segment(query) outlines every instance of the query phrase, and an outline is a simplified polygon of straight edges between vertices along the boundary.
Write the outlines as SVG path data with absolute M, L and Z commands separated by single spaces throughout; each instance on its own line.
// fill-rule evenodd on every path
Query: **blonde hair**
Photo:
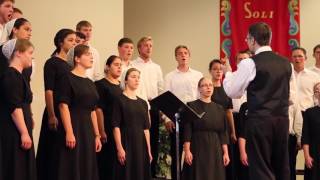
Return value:
M 146 36 L 141 38 L 140 39 L 137 44 L 137 48 L 139 49 L 142 45 L 144 42 L 148 41 L 152 41 L 152 37 L 150 36 Z

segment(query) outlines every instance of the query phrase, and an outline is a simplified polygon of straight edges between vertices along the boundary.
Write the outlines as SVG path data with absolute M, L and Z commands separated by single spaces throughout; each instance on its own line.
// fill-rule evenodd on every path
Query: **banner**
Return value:
M 299 46 L 300 40 L 300 5 L 299 0 L 264 0 L 266 1 L 258 0 L 220 0 L 220 58 L 228 57 L 231 65 L 234 70 L 236 68 L 235 59 L 237 52 L 248 48 L 245 39 L 247 35 L 249 26 L 254 23 L 259 22 L 265 22 L 272 28 L 272 40 L 271 46 L 274 51 L 283 56 L 290 57 L 292 47 L 293 48 Z

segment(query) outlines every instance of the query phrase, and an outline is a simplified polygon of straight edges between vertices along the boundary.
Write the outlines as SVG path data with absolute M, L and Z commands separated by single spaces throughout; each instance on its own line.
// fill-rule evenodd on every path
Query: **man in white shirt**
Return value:
M 14 0 L 0 0 L 0 38 L 1 44 L 5 42 L 7 36 L 8 36 L 5 30 L 4 29 L 5 25 L 9 20 L 10 22 L 11 17 L 13 13 L 13 8 Z
M 132 62 L 133 67 L 137 68 L 141 72 L 140 77 L 140 81 L 142 82 L 137 90 L 138 91 L 145 90 L 147 98 L 149 101 L 156 97 L 163 92 L 163 75 L 160 66 L 152 61 L 151 58 L 153 47 L 153 42 L 151 37 L 143 37 L 138 41 L 137 45 L 139 56 L 137 59 Z M 150 132 L 150 137 L 153 160 L 151 164 L 151 172 L 153 177 L 155 177 L 157 160 L 158 154 L 159 132 L 159 110 L 151 106 L 150 113 L 150 119 L 151 123 Z
M 98 52 L 95 48 L 90 45 L 90 41 L 92 36 L 92 27 L 91 23 L 85 20 L 81 21 L 76 25 L 76 31 L 83 33 L 86 37 L 84 44 L 89 46 L 93 57 L 93 64 L 92 68 L 86 70 L 86 74 L 88 78 L 89 78 L 93 81 L 99 80 L 101 77 L 100 58 L 100 56 Z
M 294 71 L 297 84 L 297 100 L 299 104 L 301 111 L 305 111 L 306 109 L 314 106 L 313 93 L 313 88 L 316 83 L 320 81 L 320 78 L 318 74 L 306 68 L 305 67 L 305 63 L 307 59 L 306 52 L 307 51 L 303 48 L 299 47 L 298 48 L 294 48 L 292 51 L 292 62 L 294 67 Z
M 311 70 L 316 73 L 320 76 L 320 44 L 316 45 L 313 49 L 313 56 L 315 59 L 315 65 L 310 68 L 310 70 Z
M 242 60 L 239 64 L 237 71 L 227 73 L 223 83 L 226 94 L 231 98 L 240 98 L 247 89 L 248 117 L 246 125 L 247 127 L 246 135 L 249 165 L 254 168 L 249 168 L 250 179 L 259 180 L 289 180 L 290 176 L 288 154 L 288 130 L 289 122 L 288 117 L 289 95 L 290 88 L 289 83 L 292 76 L 292 69 L 288 60 L 272 52 L 271 45 L 271 29 L 266 23 L 260 22 L 250 25 L 246 40 L 249 50 L 255 54 L 250 58 Z
M 190 57 L 190 52 L 187 46 L 180 45 L 175 48 L 175 57 L 178 64 L 176 69 L 172 71 L 165 76 L 165 89 L 170 91 L 182 101 L 185 103 L 196 100 L 198 97 L 198 90 L 197 85 L 199 81 L 203 76 L 201 72 L 191 69 L 189 65 Z M 165 117 L 165 123 L 166 129 L 170 132 L 171 144 L 171 150 L 172 162 L 171 169 L 172 179 L 176 179 L 176 157 L 177 159 L 176 150 L 176 139 L 174 131 L 175 125 L 172 121 Z M 179 159 L 182 157 L 179 155 Z
M 121 58 L 122 62 L 122 75 L 128 69 L 132 67 L 132 58 L 134 51 L 134 45 L 133 41 L 129 38 L 123 37 L 125 38 L 121 38 L 118 42 L 118 49 L 119 57 Z

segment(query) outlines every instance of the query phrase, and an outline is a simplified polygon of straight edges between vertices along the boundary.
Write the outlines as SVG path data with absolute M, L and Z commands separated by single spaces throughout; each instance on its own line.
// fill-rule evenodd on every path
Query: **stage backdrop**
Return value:
M 235 69 L 235 56 L 238 51 L 248 49 L 245 40 L 248 31 L 248 27 L 252 24 L 258 22 L 264 22 L 270 25 L 272 32 L 272 43 L 271 45 L 273 50 L 283 56 L 290 57 L 290 52 L 293 47 L 299 46 L 300 38 L 300 11 L 299 0 L 264 0 L 266 1 L 258 0 L 220 0 L 220 57 L 222 58 L 226 56 L 229 58 L 232 68 Z

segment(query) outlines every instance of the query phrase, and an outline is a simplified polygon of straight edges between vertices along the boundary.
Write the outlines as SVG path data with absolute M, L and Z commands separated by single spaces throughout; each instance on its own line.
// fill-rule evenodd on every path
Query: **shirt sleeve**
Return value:
M 183 122 L 182 120 L 183 130 L 183 142 L 191 142 L 192 134 L 192 120 L 187 117 L 184 117 Z M 188 106 L 191 106 L 189 105 L 191 104 L 187 103 Z
M 5 100 L 9 109 L 10 114 L 17 108 L 22 108 L 23 103 L 24 99 L 24 84 L 23 79 L 13 73 L 9 73 L 11 74 L 6 74 L 3 76 L 2 87 L 4 91 L 4 94 Z
M 310 119 L 311 117 L 309 115 L 310 112 L 308 108 L 307 111 L 303 113 L 303 122 L 304 120 L 303 125 L 302 132 L 301 143 L 302 145 L 306 144 L 310 144 Z
M 302 131 L 303 121 L 302 113 L 300 109 L 298 104 L 296 103 L 292 105 L 294 109 L 294 121 L 293 128 L 297 138 L 298 143 L 299 142 L 301 142 Z
M 246 124 L 247 114 L 246 116 L 247 108 L 247 104 L 246 102 L 242 104 L 239 111 L 239 134 L 238 132 L 239 137 L 246 139 Z
M 98 108 L 104 109 L 108 108 L 106 106 L 106 101 L 105 103 L 106 97 L 107 92 L 104 89 L 101 83 L 99 82 L 101 81 L 96 81 L 95 84 L 96 89 L 99 96 L 99 99 L 97 105 Z
M 44 80 L 45 90 L 54 90 L 55 86 L 55 81 L 56 71 L 52 65 L 47 61 L 44 67 Z
M 148 105 L 146 101 L 142 100 L 143 106 L 143 112 L 145 115 L 145 119 L 144 128 L 145 130 L 150 129 L 151 124 L 150 123 L 149 115 L 148 110 Z
M 224 119 L 223 118 L 224 126 L 224 130 L 220 132 L 219 133 L 220 144 L 229 144 L 228 128 L 226 127 L 228 127 L 227 124 L 227 118 L 225 113 L 223 111 L 224 117 L 223 115 Z
M 158 91 L 158 95 L 164 92 L 164 85 L 163 74 L 161 69 L 159 65 L 158 69 L 159 67 L 158 74 L 158 80 L 157 85 Z
M 256 69 L 254 61 L 250 58 L 242 60 L 238 65 L 238 70 L 232 73 L 231 72 L 227 72 L 225 78 L 223 82 L 223 86 L 226 93 L 230 98 L 240 98 L 245 92 L 250 82 L 255 78 L 256 74 Z
M 112 107 L 113 107 L 111 122 L 111 123 L 112 128 L 119 127 L 119 129 L 121 124 L 122 118 L 122 108 L 121 104 L 120 99 L 116 98 L 114 102 Z
M 100 67 L 100 56 L 97 50 L 95 50 L 93 54 L 94 56 L 94 65 L 93 69 L 94 67 L 93 72 L 94 80 L 96 80 L 100 79 L 100 74 L 101 76 L 100 72 L 101 68 Z
M 58 104 L 63 103 L 64 103 L 70 106 L 72 99 L 72 89 L 69 77 L 66 73 L 62 78 L 61 77 L 57 83 L 57 90 Z
M 289 92 L 289 105 L 296 103 L 297 91 L 297 85 L 296 78 L 294 74 L 294 72 L 293 65 L 291 65 L 292 70 L 291 77 L 289 83 L 290 87 Z
M 164 83 L 164 90 L 167 91 L 171 90 L 171 86 L 169 85 L 171 85 L 171 81 L 170 74 L 168 74 L 165 76 Z

